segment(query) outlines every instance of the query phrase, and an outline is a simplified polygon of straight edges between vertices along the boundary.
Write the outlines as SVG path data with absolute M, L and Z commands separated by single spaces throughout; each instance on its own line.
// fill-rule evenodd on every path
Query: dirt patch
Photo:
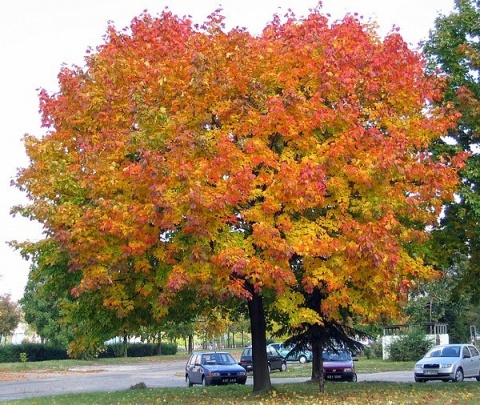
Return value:
M 24 380 L 55 377 L 56 376 L 70 374 L 85 374 L 100 373 L 106 370 L 98 369 L 93 369 L 79 369 L 57 370 L 36 370 L 32 371 L 12 372 L 0 372 L 0 381 L 20 381 Z
M 11 381 L 26 380 L 27 378 L 25 374 L 27 373 L 13 373 L 1 372 L 0 375 L 0 381 Z

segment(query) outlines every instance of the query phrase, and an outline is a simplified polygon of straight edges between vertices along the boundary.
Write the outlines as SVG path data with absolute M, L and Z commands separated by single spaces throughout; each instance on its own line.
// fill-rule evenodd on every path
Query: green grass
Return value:
M 89 360 L 63 360 L 36 362 L 32 362 L 0 363 L 0 372 L 18 372 L 33 371 L 37 370 L 46 371 L 50 370 L 55 371 L 67 370 L 73 367 L 84 366 L 95 366 L 131 363 L 163 362 L 177 360 L 187 360 L 188 356 L 184 351 L 174 355 L 155 356 L 149 357 L 121 358 L 108 358 Z M 414 362 L 400 362 L 384 361 L 378 358 L 368 359 L 362 357 L 354 363 L 358 373 L 371 373 L 389 371 L 413 370 Z M 311 374 L 311 363 L 306 364 L 294 363 L 288 363 L 288 368 L 286 373 L 274 372 L 274 377 L 309 377 Z M 237 360 L 241 357 L 239 353 L 232 353 Z
M 59 404 L 65 405 L 90 404 L 102 405 L 115 404 L 255 404 L 271 405 L 276 404 L 347 404 L 351 405 L 360 404 L 424 404 L 434 405 L 457 404 L 471 405 L 480 394 L 480 384 L 468 382 L 460 383 L 449 383 L 403 384 L 372 382 L 366 383 L 327 383 L 325 393 L 319 393 L 316 384 L 308 383 L 282 384 L 276 385 L 274 391 L 264 394 L 252 394 L 252 386 L 240 386 L 204 387 L 160 389 L 134 389 L 109 393 L 80 394 L 45 397 L 8 402 L 5 404 L 32 404 L 36 405 Z
M 174 361 L 186 361 L 189 355 L 185 353 L 180 353 L 175 355 L 132 358 L 116 358 L 85 360 L 62 360 L 52 361 L 16 363 L 0 363 L 0 372 L 17 373 L 39 371 L 58 371 L 67 370 L 76 367 L 88 366 L 97 367 L 108 365 L 135 363 L 161 362 Z M 371 359 L 361 358 L 354 363 L 358 374 L 391 371 L 413 370 L 414 362 L 400 362 L 384 361 L 380 359 Z M 309 378 L 311 375 L 311 363 L 304 364 L 296 363 L 289 363 L 286 372 L 273 372 L 271 376 L 276 378 L 295 377 L 304 377 Z M 238 359 L 240 355 L 234 357 Z
M 358 373 L 373 373 L 377 372 L 398 371 L 410 370 L 413 372 L 415 361 L 400 362 L 388 361 L 383 360 L 379 358 L 373 358 L 369 359 L 365 358 L 361 358 L 355 362 L 355 367 Z
M 403 371 L 408 370 L 413 372 L 414 362 L 402 362 L 384 361 L 381 359 L 371 359 L 361 358 L 357 361 L 355 361 L 355 367 L 358 374 L 374 373 L 378 372 L 395 371 Z M 311 363 L 304 364 L 296 363 L 288 363 L 287 371 L 282 373 L 274 371 L 271 375 L 276 378 L 295 377 L 311 377 Z
M 53 404 L 95 404 L 99 405 L 116 404 L 203 404 L 215 405 L 226 404 L 310 404 L 420 404 L 427 403 L 431 405 L 458 404 L 473 404 L 480 395 L 480 383 L 470 382 L 458 383 L 436 383 L 416 384 L 371 382 L 353 383 L 338 383 L 326 382 L 326 393 L 320 394 L 316 384 L 305 382 L 292 384 L 277 384 L 274 391 L 263 395 L 253 394 L 251 386 L 195 387 L 191 388 L 151 389 L 147 388 L 105 393 L 76 394 L 33 398 L 17 401 L 1 402 L 7 404 L 36 404 L 40 405 Z M 78 366 L 99 366 L 103 365 L 142 362 L 157 362 L 177 360 L 182 361 L 186 360 L 187 354 L 181 353 L 173 356 L 161 356 L 146 358 L 129 358 L 99 359 L 86 361 L 78 360 L 69 360 L 33 363 L 8 363 L 0 364 L 0 371 L 17 372 L 38 370 L 45 371 L 56 371 Z M 414 362 L 395 362 L 361 358 L 355 363 L 358 373 L 370 373 L 388 371 L 412 370 Z M 311 364 L 289 363 L 287 373 L 276 372 L 271 374 L 272 378 L 285 377 L 311 377 Z
M 180 353 L 175 355 L 152 356 L 148 357 L 135 357 L 127 358 L 123 357 L 117 358 L 105 358 L 89 360 L 78 360 L 74 359 L 64 360 L 58 360 L 35 362 L 30 362 L 0 363 L 0 372 L 16 372 L 33 371 L 37 370 L 46 371 L 50 370 L 55 371 L 60 371 L 69 369 L 73 367 L 86 366 L 93 366 L 110 365 L 132 363 L 164 362 L 166 361 L 183 360 L 187 361 L 189 355 L 185 353 Z

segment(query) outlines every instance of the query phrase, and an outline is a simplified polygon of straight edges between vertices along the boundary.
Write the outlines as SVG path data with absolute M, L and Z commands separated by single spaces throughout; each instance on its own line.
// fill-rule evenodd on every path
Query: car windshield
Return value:
M 333 352 L 323 352 L 322 356 L 324 361 L 347 361 L 351 360 L 351 358 L 350 354 L 344 351 L 341 351 L 337 353 Z
M 436 347 L 430 350 L 430 351 L 424 356 L 428 358 L 437 357 L 459 357 L 460 355 L 461 350 L 461 346 L 447 346 L 445 347 Z
M 202 355 L 202 364 L 205 365 L 225 365 L 236 364 L 236 362 L 233 358 L 229 353 L 213 353 L 209 354 L 206 354 Z

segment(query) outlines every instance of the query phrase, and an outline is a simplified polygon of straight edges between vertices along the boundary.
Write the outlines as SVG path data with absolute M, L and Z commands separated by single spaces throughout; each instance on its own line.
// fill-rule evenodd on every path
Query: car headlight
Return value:
M 207 376 L 211 377 L 220 376 L 220 373 L 219 372 L 215 372 L 209 371 L 205 373 Z
M 441 364 L 440 363 L 439 368 L 451 368 L 452 366 L 452 364 Z
M 237 375 L 240 376 L 245 376 L 246 374 L 246 372 L 238 372 Z
M 344 368 L 344 372 L 351 372 L 354 370 L 352 368 L 348 367 L 346 368 Z
M 421 365 L 415 365 L 415 370 L 419 370 L 419 371 L 423 370 L 423 366 Z

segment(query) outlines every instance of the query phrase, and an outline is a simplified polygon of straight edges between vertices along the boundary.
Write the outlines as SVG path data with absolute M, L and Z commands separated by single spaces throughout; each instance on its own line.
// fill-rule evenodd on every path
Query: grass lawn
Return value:
M 319 394 L 316 384 L 304 382 L 300 383 L 277 384 L 274 391 L 267 394 L 252 394 L 252 386 L 240 386 L 204 387 L 158 389 L 142 388 L 106 393 L 76 394 L 57 396 L 32 398 L 18 401 L 2 402 L 2 404 L 36 404 L 40 405 L 53 404 L 99 404 L 207 404 L 211 405 L 236 404 L 261 404 L 265 405 L 282 404 L 396 404 L 425 404 L 433 405 L 456 404 L 474 404 L 480 396 L 480 383 L 475 382 L 453 383 L 430 382 L 425 384 L 406 383 L 384 383 L 380 382 L 342 383 L 326 382 L 326 393 Z M 29 363 L 0 363 L 0 372 L 20 373 L 33 370 L 58 371 L 77 366 L 98 366 L 104 364 L 116 364 L 140 362 L 186 361 L 187 354 L 181 353 L 173 356 L 161 356 L 145 358 L 129 358 L 99 359 L 87 361 L 77 360 L 70 360 Z M 413 362 L 395 362 L 372 359 L 360 358 L 355 364 L 359 374 L 387 371 L 413 370 Z M 282 373 L 278 372 L 272 373 L 272 377 L 311 377 L 311 364 L 289 363 L 287 372 Z
M 8 402 L 8 404 L 34 404 L 38 405 L 57 404 L 67 405 L 88 404 L 104 405 L 109 404 L 226 404 L 261 404 L 265 405 L 282 404 L 350 404 L 427 404 L 431 405 L 462 404 L 469 405 L 475 403 L 480 394 L 480 384 L 472 382 L 452 383 L 401 384 L 376 382 L 360 383 L 340 383 L 326 382 L 326 393 L 319 393 L 316 384 L 308 383 L 282 384 L 275 386 L 275 390 L 267 394 L 252 394 L 252 386 L 238 386 L 204 387 L 160 389 L 134 389 L 109 393 L 82 394 L 37 398 Z
M 91 366 L 108 365 L 132 363 L 164 362 L 171 361 L 180 361 L 184 360 L 186 362 L 188 358 L 188 354 L 182 353 L 174 355 L 155 356 L 145 357 L 135 357 L 127 358 L 123 357 L 115 358 L 104 358 L 89 360 L 78 360 L 74 359 L 64 360 L 58 360 L 35 362 L 30 362 L 0 363 L 0 372 L 22 372 L 39 370 L 48 371 L 60 371 L 69 369 L 73 367 L 82 366 Z
M 186 361 L 188 358 L 188 354 L 181 352 L 175 355 L 128 358 L 106 358 L 90 360 L 65 360 L 33 362 L 0 363 L 0 372 L 23 372 L 39 370 L 52 371 L 57 371 L 66 370 L 78 366 L 93 366 L 132 363 L 162 362 L 171 361 Z M 362 357 L 354 363 L 358 373 L 371 373 L 387 371 L 392 371 L 413 370 L 414 362 L 400 362 L 384 361 L 378 358 L 367 359 Z M 289 362 L 286 373 L 272 373 L 276 377 L 310 377 L 311 373 L 311 363 L 304 364 Z M 240 353 L 231 352 L 235 359 L 239 360 Z
M 355 366 L 357 374 L 382 372 L 391 371 L 398 371 L 413 370 L 415 362 L 402 362 L 384 361 L 378 358 L 372 359 L 361 358 L 357 361 L 355 361 Z M 280 372 L 275 372 L 271 374 L 276 378 L 289 377 L 310 377 L 312 367 L 311 363 L 304 364 L 288 362 L 287 371 L 282 373 Z

